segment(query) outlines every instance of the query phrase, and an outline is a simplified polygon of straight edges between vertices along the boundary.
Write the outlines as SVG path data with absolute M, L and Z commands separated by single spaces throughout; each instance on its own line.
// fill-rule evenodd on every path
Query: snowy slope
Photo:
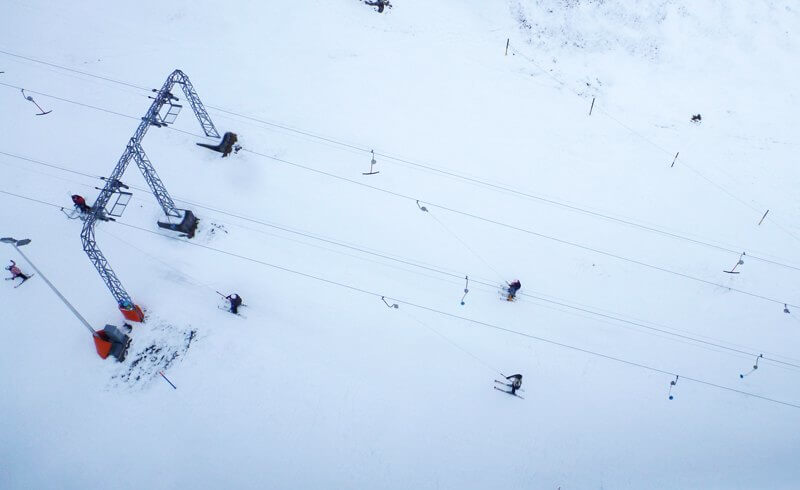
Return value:
M 135 326 L 130 360 L 120 364 L 98 358 L 84 329 L 39 278 L 0 294 L 0 488 L 796 488 L 800 478 L 795 459 L 800 398 L 798 340 L 797 298 L 799 210 L 795 125 L 798 15 L 792 2 L 655 2 L 481 1 L 397 2 L 387 15 L 352 0 L 337 2 L 237 2 L 235 9 L 204 1 L 116 5 L 105 3 L 7 2 L 0 29 L 0 235 L 34 240 L 25 251 L 92 324 L 122 323 L 112 298 L 80 248 L 79 222 L 66 220 L 58 209 L 76 192 L 93 201 L 102 176 L 108 175 L 150 102 L 143 87 L 158 87 L 175 67 L 186 71 L 220 131 L 236 131 L 245 150 L 227 160 L 195 146 L 200 130 L 187 106 L 172 129 L 150 129 L 143 146 L 175 200 L 201 217 L 200 235 L 186 244 L 155 228 L 160 209 L 134 165 L 124 174 L 135 198 L 119 223 L 99 223 L 97 241 L 132 297 L 148 310 L 148 322 Z M 503 395 L 490 388 L 499 374 L 524 373 L 525 401 Z M 218 291 L 239 293 L 245 298 L 244 320 L 217 309 Z M 514 303 L 499 301 L 496 284 L 519 277 L 525 293 Z M 23 87 L 53 113 L 39 118 L 15 87 Z M 741 251 L 748 253 L 739 275 L 725 275 Z M 379 174 L 367 177 L 371 148 L 377 152 Z M 740 380 L 760 352 L 768 357 L 752 375 Z M 669 402 L 670 372 L 682 375 Z M 460 305 L 466 274 L 471 280 L 464 307 Z M 700 126 L 687 121 L 697 111 L 704 116 Z M 156 374 L 163 367 L 175 390 Z

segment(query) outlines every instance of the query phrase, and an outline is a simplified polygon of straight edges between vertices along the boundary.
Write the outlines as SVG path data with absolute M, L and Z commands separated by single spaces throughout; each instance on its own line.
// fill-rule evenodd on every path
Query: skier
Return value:
M 512 302 L 515 298 L 516 294 L 519 289 L 521 289 L 521 284 L 519 280 L 514 280 L 513 282 L 509 283 L 508 284 L 508 295 L 507 300 Z
M 702 117 L 699 113 L 695 115 L 692 115 L 691 120 L 691 122 L 695 123 L 699 123 L 702 121 Z
M 516 395 L 516 391 L 521 388 L 522 376 L 521 374 L 514 374 L 505 378 L 510 381 L 509 387 L 511 388 L 510 394 Z
M 238 309 L 242 304 L 242 298 L 238 294 L 234 293 L 225 297 L 230 301 L 230 312 L 234 314 L 238 314 Z
M 74 204 L 77 209 L 82 213 L 87 213 L 91 212 L 91 207 L 87 205 L 85 200 L 82 196 L 78 195 L 72 195 L 71 197 Z
M 365 0 L 365 4 L 370 6 L 374 6 L 377 7 L 377 12 L 382 13 L 383 13 L 386 6 L 391 6 L 388 0 L 375 0 L 373 1 L 369 0 Z
M 11 264 L 4 269 L 8 270 L 12 274 L 12 278 L 6 278 L 6 280 L 13 280 L 21 276 L 23 282 L 27 281 L 31 277 L 21 272 L 21 271 L 13 260 L 10 260 Z
M 494 388 L 505 393 L 513 395 L 522 398 L 521 396 L 517 394 L 517 390 L 521 390 L 522 376 L 521 374 L 515 374 L 510 376 L 506 376 L 506 382 L 499 380 L 495 380 L 495 383 L 502 385 L 506 387 L 510 388 L 510 392 L 496 386 Z

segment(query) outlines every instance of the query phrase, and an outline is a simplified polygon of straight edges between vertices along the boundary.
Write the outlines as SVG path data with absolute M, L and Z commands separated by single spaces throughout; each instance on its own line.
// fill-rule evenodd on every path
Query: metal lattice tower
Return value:
M 115 191 L 119 190 L 121 178 L 132 158 L 136 163 L 167 217 L 183 218 L 181 225 L 170 225 L 159 223 L 159 226 L 185 232 L 181 227 L 188 219 L 194 227 L 197 221 L 191 211 L 177 209 L 167 190 L 141 146 L 142 140 L 151 126 L 162 127 L 172 122 L 178 113 L 172 113 L 172 120 L 161 115 L 163 106 L 167 103 L 171 109 L 176 106 L 172 103 L 178 100 L 171 92 L 175 84 L 180 85 L 205 134 L 210 137 L 220 137 L 189 79 L 181 70 L 174 70 L 156 93 L 154 100 L 129 142 L 94 204 L 84 223 L 81 233 L 83 248 L 121 309 L 133 308 L 135 305 L 99 248 L 96 243 L 94 227 L 98 219 L 104 219 L 105 208 Z

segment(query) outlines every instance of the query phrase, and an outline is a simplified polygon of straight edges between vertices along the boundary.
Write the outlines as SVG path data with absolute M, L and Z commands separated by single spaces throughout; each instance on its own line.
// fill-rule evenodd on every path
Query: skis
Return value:
M 233 313 L 230 311 L 230 307 L 219 305 L 218 304 L 218 309 L 225 311 L 229 313 Z M 238 316 L 244 319 L 248 318 L 247 317 L 240 313 L 235 313 L 234 315 Z M 245 305 L 240 305 L 240 309 L 243 306 Z
M 522 396 L 503 389 L 496 386 L 493 387 L 493 388 L 504 393 L 515 396 L 521 399 L 525 399 Z M 495 383 L 500 384 L 506 387 L 511 387 L 512 385 L 507 383 L 506 381 L 499 380 L 495 380 L 494 379 Z M 516 390 L 519 391 L 525 391 L 520 388 Z
M 30 274 L 27 279 L 23 279 L 20 283 L 12 287 L 17 288 L 23 284 L 29 279 L 33 277 L 36 274 Z M 7 280 L 12 280 L 12 281 L 16 278 L 4 278 Z
M 28 279 L 24 279 L 23 281 L 18 284 L 13 287 L 16 288 L 17 288 L 26 282 L 26 281 L 34 276 L 34 274 L 32 274 L 28 276 Z
M 495 383 L 501 384 L 508 387 L 511 387 L 512 385 L 508 383 L 504 380 L 495 380 L 494 379 Z M 521 391 L 524 392 L 525 390 L 521 388 L 518 388 L 517 391 Z
M 68 213 L 62 206 L 61 212 L 65 214 L 68 219 L 79 219 L 85 222 L 89 215 L 77 209 L 74 209 Z M 104 221 L 116 221 L 115 218 L 109 217 L 103 212 L 101 212 L 97 215 L 97 219 Z
M 68 213 L 65 209 L 65 208 L 61 207 L 60 209 L 62 213 L 66 215 L 68 219 L 74 219 L 81 218 L 82 213 L 80 213 L 77 209 L 73 209 L 72 211 Z
M 505 287 L 501 287 L 499 291 L 498 292 L 499 295 L 501 300 L 510 301 L 508 302 L 516 301 L 516 297 L 512 297 L 510 300 L 508 291 Z
M 511 395 L 524 400 L 524 397 L 521 396 L 515 393 L 510 392 L 497 387 L 498 386 L 494 386 L 493 388 L 504 393 Z

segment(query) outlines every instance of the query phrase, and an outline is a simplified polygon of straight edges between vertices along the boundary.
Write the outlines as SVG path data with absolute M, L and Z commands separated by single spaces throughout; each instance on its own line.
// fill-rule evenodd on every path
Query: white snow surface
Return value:
M 236 131 L 245 150 L 226 159 L 196 146 L 201 131 L 187 103 L 172 129 L 151 128 L 142 145 L 179 207 L 192 209 L 202 220 L 197 238 L 176 240 L 154 223 L 164 216 L 152 194 L 138 189 L 122 219 L 97 225 L 97 242 L 134 301 L 147 309 L 147 322 L 135 325 L 128 361 L 100 360 L 85 329 L 37 276 L 18 289 L 0 283 L 0 489 L 342 488 L 379 489 L 799 488 L 800 354 L 799 304 L 800 176 L 797 165 L 798 6 L 790 1 L 399 0 L 383 15 L 355 0 L 280 2 L 186 0 L 129 2 L 6 0 L 0 19 L 0 235 L 32 239 L 24 252 L 95 327 L 123 323 L 114 301 L 81 249 L 79 220 L 67 220 L 54 204 L 67 207 L 74 192 L 93 202 L 103 181 L 29 161 L 107 177 L 151 101 L 140 87 L 159 87 L 175 67 L 188 74 L 219 131 Z M 523 373 L 524 401 L 491 389 L 500 373 Z M 218 291 L 242 294 L 244 319 L 217 309 Z M 518 277 L 524 286 L 516 303 L 501 302 L 495 284 Z M 520 195 L 534 195 L 640 225 L 635 226 Z M 123 181 L 140 189 L 147 186 L 133 162 Z M 39 117 L 18 86 L 53 113 Z M 562 240 L 556 241 L 448 210 L 444 207 Z M 721 272 L 735 264 L 740 250 L 748 252 L 737 276 Z M 31 270 L 13 248 L 1 244 L 4 256 Z M 642 229 L 642 225 L 723 248 L 716 248 Z M 372 148 L 378 153 L 377 175 L 366 176 Z M 766 357 L 754 373 L 741 380 L 761 352 Z M 670 372 L 681 376 L 668 401 Z M 460 306 L 466 274 L 471 289 Z M 157 375 L 162 368 L 177 390 Z M 162 350 L 142 356 L 151 344 Z

